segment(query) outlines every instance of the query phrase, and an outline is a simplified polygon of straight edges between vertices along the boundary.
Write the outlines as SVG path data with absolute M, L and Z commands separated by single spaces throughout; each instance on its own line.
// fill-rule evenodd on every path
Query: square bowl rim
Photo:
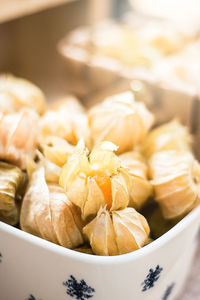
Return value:
M 194 209 L 173 227 L 167 232 L 160 237 L 144 247 L 135 251 L 126 254 L 114 256 L 101 256 L 88 254 L 75 251 L 53 243 L 38 237 L 7 224 L 0 221 L 0 231 L 6 232 L 12 236 L 16 236 L 19 240 L 27 242 L 32 245 L 41 247 L 47 251 L 53 252 L 53 253 L 73 260 L 90 264 L 100 265 L 104 265 L 121 264 L 131 262 L 151 254 L 153 252 L 164 246 L 172 240 L 178 235 L 182 232 L 198 218 L 198 216 L 200 220 L 200 205 Z

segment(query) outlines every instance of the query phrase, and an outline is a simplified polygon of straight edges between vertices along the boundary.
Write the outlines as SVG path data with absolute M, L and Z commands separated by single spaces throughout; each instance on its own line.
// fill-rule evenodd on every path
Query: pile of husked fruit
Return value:
M 143 103 L 135 100 L 133 92 L 129 91 L 106 98 L 105 100 L 86 111 L 75 97 L 67 96 L 47 107 L 44 95 L 39 88 L 25 80 L 8 75 L 1 75 L 0 80 L 0 215 L 0 220 L 12 225 L 19 225 L 22 230 L 52 242 L 74 250 L 97 255 L 119 255 L 134 251 L 144 246 L 165 232 L 199 203 L 200 179 L 200 166 L 191 151 L 191 138 L 186 128 L 175 120 L 151 130 L 154 120 L 154 116 Z

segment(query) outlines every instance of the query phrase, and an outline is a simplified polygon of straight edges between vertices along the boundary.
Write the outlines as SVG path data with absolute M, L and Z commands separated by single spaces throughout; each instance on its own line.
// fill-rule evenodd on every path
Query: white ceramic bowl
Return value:
M 168 232 L 152 243 L 137 251 L 124 255 L 112 257 L 101 257 L 80 253 L 70 250 L 36 237 L 4 223 L 0 222 L 0 300 L 84 300 L 88 299 L 101 300 L 174 300 L 181 290 L 188 274 L 197 244 L 197 238 L 200 222 L 200 206 L 189 214 Z M 200 120 L 200 102 L 197 97 L 165 89 L 161 89 L 149 83 L 148 88 L 152 90 L 154 102 L 149 107 L 154 113 L 159 122 L 165 122 L 176 116 L 189 128 L 194 137 L 193 149 L 197 154 L 199 160 Z
M 191 263 L 197 244 L 197 238 L 200 221 L 200 206 L 189 214 L 168 232 L 152 243 L 141 249 L 131 253 L 119 256 L 111 257 L 106 257 L 94 256 L 73 251 L 54 244 L 24 232 L 1 222 L 0 223 L 0 300 L 7 300 L 83 300 L 87 299 L 102 300 L 171 300 L 176 298 L 182 288 L 189 271 Z

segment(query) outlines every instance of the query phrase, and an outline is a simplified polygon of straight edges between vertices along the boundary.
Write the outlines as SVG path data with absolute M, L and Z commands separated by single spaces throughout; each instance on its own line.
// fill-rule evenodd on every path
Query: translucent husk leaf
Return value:
M 144 246 L 147 242 L 150 230 L 148 225 L 146 219 L 133 208 L 126 208 L 122 210 L 109 212 L 105 209 L 100 209 L 96 218 L 84 227 L 83 231 L 89 239 L 93 252 L 98 255 L 105 255 L 103 256 L 112 255 L 118 255 L 128 253 L 136 250 Z
M 124 93 L 115 95 L 106 99 L 102 103 L 98 104 L 92 108 L 89 112 L 89 125 L 91 130 L 92 136 L 94 143 L 98 143 L 104 141 L 108 141 L 112 142 L 118 146 L 119 148 L 117 152 L 119 154 L 130 150 L 143 140 L 148 131 L 153 123 L 154 117 L 147 109 L 143 103 L 135 102 L 133 93 L 129 91 Z
M 117 244 L 115 238 L 115 234 L 114 229 L 110 215 L 108 211 L 104 210 L 101 209 L 95 219 L 83 228 L 83 232 L 88 238 L 90 242 L 91 247 L 94 253 L 98 255 L 105 255 L 103 256 L 112 255 L 117 255 L 118 253 Z
M 25 231 L 68 248 L 72 249 L 84 243 L 81 229 L 82 231 L 83 224 L 80 215 L 80 210 L 71 203 L 68 199 L 62 188 L 57 185 L 47 185 L 45 178 L 45 172 L 44 167 L 40 166 L 33 174 L 23 201 L 21 212 L 20 221 L 21 228 Z
M 27 107 L 32 109 L 36 111 L 36 112 L 40 114 L 44 113 L 46 106 L 46 102 L 45 97 L 42 91 L 35 85 L 27 80 L 21 78 L 15 77 L 9 74 L 5 74 L 0 76 L 0 111 L 6 113 L 10 113 L 17 112 L 23 108 Z
M 110 174 L 116 174 L 119 167 L 120 167 L 121 163 L 119 159 L 115 154 L 114 152 L 116 152 L 118 148 L 116 145 L 110 142 L 101 142 L 103 143 L 98 144 L 95 146 L 90 154 L 89 158 L 91 166 L 91 168 L 95 170 L 95 168 L 97 169 L 101 168 L 101 169 L 106 171 Z
M 126 180 L 129 193 L 129 206 L 133 207 L 138 210 L 139 209 L 140 209 L 153 194 L 153 188 L 151 183 L 149 182 L 147 177 L 148 173 L 148 169 L 145 160 L 141 154 L 138 152 L 132 151 L 123 154 L 119 156 L 119 157 L 122 162 L 124 168 L 122 172 L 123 172 L 124 175 Z
M 38 123 L 38 115 L 32 110 L 27 109 L 23 109 L 18 113 L 1 116 L 0 125 L 0 142 L 1 140 L 0 148 L 0 159 L 13 163 L 22 168 L 26 168 L 25 167 L 26 156 L 32 157 L 37 146 L 38 132 L 37 121 Z
M 67 199 L 66 194 L 64 193 L 62 188 L 54 185 L 49 185 L 50 199 L 50 206 L 52 222 L 59 244 L 67 248 L 71 248 L 72 249 L 80 245 L 84 242 L 82 234 L 83 222 L 82 222 L 79 208 L 77 207 Z
M 183 215 L 187 213 L 193 206 L 198 200 L 200 196 L 200 166 L 198 162 L 194 159 L 193 155 L 189 152 L 179 151 L 173 150 L 169 150 L 154 154 L 151 159 L 150 164 L 150 170 L 152 181 L 155 191 L 155 199 L 159 204 L 161 208 L 163 215 L 166 219 L 170 219 L 178 217 Z
M 43 155 L 40 151 L 36 150 L 34 159 L 29 157 L 26 158 L 26 169 L 29 179 L 31 179 L 32 175 L 37 169 L 39 166 L 43 166 L 45 170 L 45 178 L 48 183 L 53 183 L 58 184 L 59 182 L 60 175 L 61 171 L 61 168 L 52 162 L 50 161 L 45 157 Z M 37 161 L 37 162 L 35 161 L 36 159 Z
M 59 137 L 53 136 L 49 136 L 40 143 L 40 146 L 42 150 L 45 157 L 50 161 L 56 165 L 60 167 L 61 167 L 68 161 L 68 157 L 72 152 L 74 148 L 72 145 L 71 145 L 65 140 Z
M 151 183 L 147 180 L 137 176 L 132 175 L 132 186 L 130 191 L 130 195 L 129 206 L 133 207 L 138 210 L 140 209 L 153 194 L 153 187 Z
M 106 201 L 102 190 L 99 186 L 95 179 L 93 177 L 89 177 L 87 180 L 87 187 L 85 196 L 86 196 L 85 202 L 83 202 L 82 207 L 82 215 L 83 219 L 87 219 L 86 218 L 91 216 L 92 217 L 96 215 L 100 207 L 106 205 Z
M 91 141 L 90 132 L 88 125 L 88 119 L 83 107 L 76 98 L 71 96 L 68 96 L 63 99 L 57 101 L 49 108 L 41 119 L 40 123 L 41 131 L 41 140 L 48 136 L 57 136 L 64 139 L 72 145 L 76 145 L 79 140 L 83 139 L 88 147 L 92 146 L 91 145 Z
M 86 172 L 87 173 L 89 169 L 89 165 L 88 156 L 89 152 L 87 148 L 86 148 L 83 140 L 80 140 L 74 150 L 68 161 L 68 163 L 63 166 L 60 178 L 60 185 L 67 191 L 72 184 L 78 174 Z
M 22 230 L 56 243 L 58 242 L 51 222 L 50 206 L 49 194 L 48 187 L 45 180 L 45 171 L 43 167 L 40 167 L 33 173 L 22 204 L 20 219 L 20 223 Z
M 100 208 L 106 205 L 108 209 L 112 210 L 125 208 L 129 202 L 129 193 L 124 176 L 120 171 L 120 159 L 113 153 L 117 148 L 115 145 L 109 142 L 103 142 L 99 144 L 89 153 L 83 142 L 81 140 L 75 148 L 66 165 L 62 169 L 60 180 L 60 184 L 67 193 L 69 200 L 81 208 L 83 220 L 89 218 L 87 217 L 95 216 Z
M 147 158 L 151 157 L 154 153 L 167 150 L 178 150 L 185 151 L 190 150 L 191 142 L 191 137 L 188 132 L 187 128 L 180 124 L 177 120 L 174 120 L 166 124 L 160 126 L 154 129 L 148 134 L 143 143 L 141 147 L 141 149 L 143 153 Z
M 126 181 L 122 172 L 120 172 L 114 176 L 112 176 L 111 180 L 112 198 L 112 204 L 110 209 L 111 211 L 119 209 L 122 209 L 128 206 L 129 204 L 129 192 Z M 107 207 L 109 208 L 108 204 Z
M 0 162 L 0 221 L 1 221 L 5 222 L 11 225 L 15 225 L 18 223 L 19 217 L 19 203 L 21 200 L 21 196 L 23 193 L 25 183 L 24 176 L 25 176 L 21 170 L 19 168 L 12 165 L 6 163 Z
M 124 153 L 119 156 L 120 160 L 121 160 L 124 167 L 129 168 L 129 172 L 132 174 L 146 179 L 148 175 L 148 169 L 145 158 L 144 158 L 140 152 L 136 151 L 130 151 Z

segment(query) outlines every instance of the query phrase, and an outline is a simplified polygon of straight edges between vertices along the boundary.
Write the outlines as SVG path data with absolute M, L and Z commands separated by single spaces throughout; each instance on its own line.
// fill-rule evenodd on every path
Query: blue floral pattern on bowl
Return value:
M 33 296 L 35 295 L 30 294 L 28 298 L 25 300 L 39 300 L 41 299 L 37 299 Z
M 155 269 L 155 270 L 151 268 L 150 270 L 149 268 L 149 272 L 145 279 L 142 283 L 141 286 L 142 284 L 142 292 L 144 292 L 154 287 L 155 282 L 157 282 L 160 277 L 160 275 L 163 270 L 163 268 L 161 268 L 158 264 Z
M 166 290 L 164 295 L 163 296 L 162 300 L 168 300 L 170 295 L 171 295 L 175 285 L 174 281 L 172 284 L 168 286 Z
M 83 300 L 88 299 L 93 297 L 95 292 L 95 289 L 89 286 L 83 279 L 78 282 L 76 278 L 72 275 L 70 275 L 70 278 L 65 282 L 63 282 L 63 285 L 67 287 L 66 293 L 70 296 L 78 300 Z

